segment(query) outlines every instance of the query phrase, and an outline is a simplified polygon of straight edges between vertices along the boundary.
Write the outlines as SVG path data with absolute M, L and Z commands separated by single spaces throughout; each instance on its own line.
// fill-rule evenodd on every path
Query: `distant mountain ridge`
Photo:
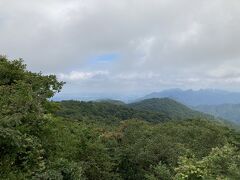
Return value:
M 210 114 L 218 118 L 222 118 L 238 124 L 240 123 L 240 104 L 224 104 L 220 105 L 203 105 L 197 106 L 194 108 L 198 111 L 199 111 Z
M 165 97 L 173 99 L 179 102 L 189 106 L 210 105 L 231 104 L 240 104 L 240 93 L 238 92 L 231 92 L 220 90 L 209 89 L 195 90 L 190 90 L 172 89 L 168 89 L 170 90 L 166 90 L 159 92 L 154 92 L 143 97 L 138 100 L 141 100 L 153 98 L 163 98 Z

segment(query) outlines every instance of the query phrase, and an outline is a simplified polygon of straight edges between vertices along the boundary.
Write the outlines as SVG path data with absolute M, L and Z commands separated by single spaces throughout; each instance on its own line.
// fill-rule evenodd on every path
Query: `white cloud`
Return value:
M 235 88 L 240 89 L 233 83 L 238 81 L 240 73 L 238 69 L 240 65 L 240 23 L 240 0 L 203 0 L 199 1 L 187 0 L 123 0 L 119 1 L 105 0 L 43 0 L 39 1 L 27 0 L 0 0 L 1 11 L 0 16 L 0 54 L 6 54 L 11 57 L 21 57 L 25 59 L 31 70 L 40 71 L 59 74 L 59 78 L 71 83 L 78 81 L 75 89 L 89 89 L 93 88 L 97 90 L 102 89 L 108 91 L 134 89 L 141 90 L 145 88 L 152 90 L 176 86 L 194 88 L 210 87 Z M 89 65 L 88 61 L 93 57 L 113 53 L 119 54 L 119 59 L 111 63 Z
M 61 80 L 66 81 L 73 81 L 86 80 L 90 79 L 95 78 L 98 76 L 101 76 L 108 75 L 108 72 L 107 71 L 103 71 L 87 72 L 83 72 L 73 71 L 68 74 L 66 74 L 62 73 L 58 74 L 58 78 Z
M 209 71 L 208 73 L 209 77 L 221 79 L 229 79 L 240 78 L 240 68 L 239 70 L 240 65 L 240 61 L 238 61 L 234 60 L 236 61 L 231 61 L 222 63 L 221 65 L 217 66 Z

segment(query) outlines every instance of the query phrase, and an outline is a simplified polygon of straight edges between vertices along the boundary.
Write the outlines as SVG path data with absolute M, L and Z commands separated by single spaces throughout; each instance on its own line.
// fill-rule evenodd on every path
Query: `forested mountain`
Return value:
M 191 109 L 184 105 L 176 101 L 169 98 L 151 98 L 153 99 L 148 99 L 133 103 L 127 105 L 130 107 L 135 109 L 140 110 L 155 112 L 160 112 L 166 114 L 168 114 L 170 119 L 180 119 L 199 118 L 207 118 L 212 119 L 214 118 L 209 115 L 207 115 Z
M 162 114 L 159 108 L 154 105 L 156 100 L 152 100 L 148 103 L 139 102 L 142 105 L 131 104 L 134 108 L 127 105 L 118 105 L 108 102 L 79 102 L 73 101 L 53 102 L 49 100 L 56 93 L 60 91 L 64 83 L 58 81 L 55 75 L 45 75 L 28 71 L 21 60 L 9 60 L 1 55 L 0 60 L 0 179 L 7 180 L 23 180 L 27 179 L 34 180 L 141 180 L 154 180 L 161 179 L 165 180 L 226 179 L 240 179 L 240 132 L 221 123 L 200 118 L 170 119 L 175 110 Z M 178 110 L 189 111 L 184 107 L 180 108 L 178 103 L 168 99 L 164 99 L 164 104 L 171 102 L 168 108 L 172 106 Z M 151 112 L 150 107 L 154 108 Z
M 196 110 L 210 114 L 216 117 L 225 119 L 233 122 L 239 124 L 240 122 L 240 104 L 223 104 L 221 105 L 202 105 L 194 107 Z
M 101 100 L 97 100 L 97 102 L 103 102 L 117 105 L 126 105 L 126 103 L 122 101 L 118 100 L 110 99 L 99 99 Z
M 169 114 L 167 114 L 159 112 L 153 112 L 141 110 L 137 110 L 132 108 L 130 108 L 124 105 L 116 105 L 114 100 L 114 104 L 113 101 L 109 102 L 100 102 L 92 101 L 88 102 L 80 101 L 61 101 L 63 102 L 59 102 L 61 108 L 60 110 L 56 112 L 56 115 L 67 118 L 82 120 L 97 120 L 106 122 L 110 123 L 119 122 L 123 120 L 132 119 L 138 119 L 147 121 L 152 122 L 161 122 L 171 120 Z
M 206 89 L 200 90 L 189 90 L 173 89 L 169 89 L 171 90 L 167 90 L 160 92 L 155 92 L 145 96 L 139 99 L 144 100 L 142 99 L 158 98 L 162 98 L 167 97 L 175 100 L 189 106 L 207 105 L 211 105 L 230 104 L 235 104 L 240 103 L 240 93 L 235 92 L 231 92 L 219 90 Z
M 152 122 L 162 122 L 172 120 L 178 120 L 199 118 L 214 119 L 214 117 L 191 109 L 186 106 L 171 99 L 167 98 L 160 99 L 156 98 L 157 99 L 149 99 L 134 103 L 125 104 L 120 101 L 111 100 L 97 101 L 99 102 L 93 101 L 86 102 L 82 101 L 65 101 L 59 102 L 61 109 L 55 113 L 58 115 L 67 118 L 81 119 L 81 120 L 85 119 L 89 120 L 92 119 L 96 120 L 97 119 L 112 122 L 119 122 L 123 120 L 132 119 L 138 119 L 147 121 Z

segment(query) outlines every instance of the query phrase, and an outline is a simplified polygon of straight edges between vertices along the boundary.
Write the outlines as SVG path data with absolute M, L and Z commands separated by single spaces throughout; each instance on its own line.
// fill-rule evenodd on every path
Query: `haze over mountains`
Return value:
M 193 108 L 196 109 L 198 111 L 213 115 L 214 116 L 217 118 L 222 118 L 226 120 L 228 120 L 235 123 L 240 123 L 240 104 L 224 104 L 220 105 L 200 105 Z
M 133 94 L 129 93 L 130 94 L 124 93 L 77 93 L 67 94 L 63 93 L 56 96 L 52 99 L 57 101 L 66 100 L 72 100 L 93 101 L 98 100 L 111 99 L 123 101 L 128 103 L 133 102 L 134 102 L 146 99 L 157 98 L 170 98 L 184 104 L 188 106 L 210 105 L 233 104 L 240 104 L 240 92 L 233 92 L 216 89 L 208 89 L 194 90 L 190 89 L 186 90 L 178 89 L 169 89 L 157 92 L 153 92 L 149 94 L 145 93 L 146 94 L 137 92 Z
M 166 90 L 159 92 L 154 92 L 145 96 L 140 99 L 159 98 L 167 97 L 175 100 L 189 106 L 210 105 L 232 104 L 236 104 L 240 103 L 240 93 L 238 92 L 232 92 L 221 90 L 208 89 L 194 90 L 169 89 L 170 90 Z
M 194 111 L 198 111 L 209 115 L 235 123 L 239 123 L 240 115 L 240 92 L 232 92 L 223 90 L 215 89 L 207 89 L 193 90 L 191 89 L 185 90 L 174 88 L 176 89 L 169 89 L 144 95 L 140 93 L 126 95 L 126 94 L 107 93 L 103 94 L 100 93 L 96 94 L 92 93 L 86 94 L 61 94 L 53 99 L 57 101 L 66 100 L 96 101 L 101 102 L 105 102 L 117 105 L 123 105 L 132 106 L 137 105 L 137 108 L 142 107 L 141 104 L 145 107 L 149 106 L 148 109 L 149 111 L 152 107 L 154 111 L 159 109 L 162 113 L 164 111 L 164 107 L 168 111 L 171 109 L 176 110 L 175 112 L 167 113 L 177 115 L 178 118 L 181 112 L 187 113 L 186 109 L 181 109 L 175 108 L 176 103 L 181 106 L 176 107 L 184 107 L 189 108 Z M 163 103 L 164 99 L 169 101 L 167 103 Z M 149 104 L 146 106 L 144 105 Z
M 185 117 L 190 117 L 198 111 L 204 113 L 211 115 L 217 118 L 223 119 L 238 124 L 240 121 L 240 93 L 214 89 L 189 90 L 173 89 L 170 89 L 158 92 L 154 92 L 145 96 L 141 98 L 135 99 L 133 103 L 128 104 L 129 107 L 133 107 L 139 110 L 155 111 L 164 112 L 168 114 L 172 114 L 178 118 L 182 116 Z M 119 105 L 124 105 L 124 102 L 108 99 L 106 99 L 102 101 L 108 102 Z M 194 109 L 196 112 L 192 113 Z M 185 115 L 181 114 L 183 111 Z
M 220 90 L 207 89 L 197 90 L 190 90 L 172 89 L 171 89 L 159 92 L 155 92 L 147 95 L 140 99 L 159 98 L 170 98 L 182 103 L 198 111 L 215 116 L 217 118 L 219 118 L 236 123 L 240 123 L 240 93 L 236 92 L 232 92 Z

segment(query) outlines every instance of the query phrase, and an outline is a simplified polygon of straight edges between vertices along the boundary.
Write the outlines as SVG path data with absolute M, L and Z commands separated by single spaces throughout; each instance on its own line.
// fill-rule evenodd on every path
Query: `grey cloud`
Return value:
M 37 71 L 41 70 L 46 73 L 56 73 L 66 77 L 73 72 L 80 76 L 91 77 L 87 79 L 67 79 L 69 86 L 73 85 L 76 90 L 80 87 L 86 91 L 92 89 L 105 91 L 128 89 L 143 89 L 152 90 L 171 87 L 187 87 L 191 88 L 214 87 L 225 87 L 238 89 L 237 84 L 240 74 L 236 67 L 240 66 L 240 22 L 240 1 L 236 0 L 204 0 L 200 1 L 184 0 L 123 0 L 119 1 L 105 0 L 43 0 L 39 1 L 25 0 L 0 0 L 1 11 L 0 16 L 0 53 L 13 57 L 23 57 L 31 69 Z M 90 67 L 86 65 L 90 58 L 96 56 L 110 53 L 120 53 L 120 58 L 114 65 L 96 68 Z M 97 72 L 109 72 L 100 77 L 91 75 Z

